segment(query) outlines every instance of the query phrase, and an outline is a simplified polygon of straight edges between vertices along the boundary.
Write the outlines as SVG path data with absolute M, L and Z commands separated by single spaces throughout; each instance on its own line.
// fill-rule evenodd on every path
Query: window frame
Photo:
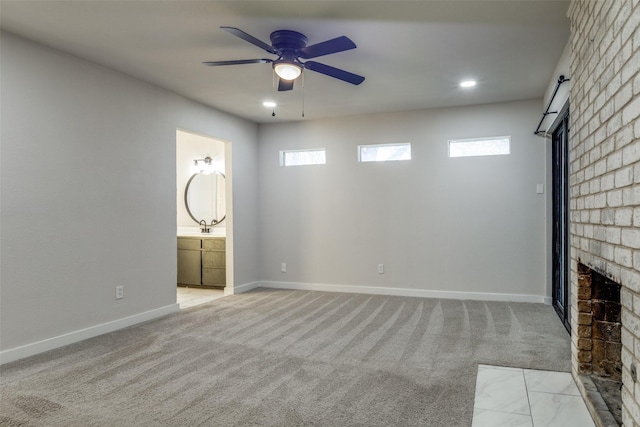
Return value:
M 286 149 L 280 150 L 279 154 L 280 166 L 284 167 L 301 166 L 307 166 L 324 165 L 327 163 L 326 156 L 326 152 L 327 152 L 326 148 L 311 148 L 307 149 Z M 320 163 L 312 163 L 290 164 L 286 164 L 286 154 L 291 153 L 299 153 L 302 152 L 320 152 L 324 153 L 324 162 Z
M 503 135 L 501 136 L 483 137 L 477 138 L 455 139 L 449 139 L 447 143 L 447 152 L 449 158 L 481 157 L 494 156 L 511 155 L 511 135 Z M 452 155 L 451 149 L 452 143 L 465 143 L 484 142 L 493 141 L 504 140 L 507 139 L 507 146 L 508 152 L 504 153 L 487 153 L 479 154 L 457 155 Z
M 370 144 L 361 144 L 357 146 L 357 159 L 358 163 L 381 163 L 412 160 L 412 146 L 411 142 L 402 142 L 400 143 L 392 143 Z M 407 159 L 397 159 L 375 160 L 363 160 L 362 153 L 362 148 L 379 147 L 392 147 L 395 146 L 408 146 L 409 158 Z

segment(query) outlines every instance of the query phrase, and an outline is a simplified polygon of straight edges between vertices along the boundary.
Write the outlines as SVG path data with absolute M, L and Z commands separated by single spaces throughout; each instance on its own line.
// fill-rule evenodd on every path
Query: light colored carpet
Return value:
M 11 426 L 427 426 L 471 426 L 477 364 L 569 371 L 570 339 L 551 307 L 538 304 L 446 300 L 300 291 L 258 289 L 250 293 L 222 298 L 163 318 L 75 344 L 0 367 L 0 425 Z

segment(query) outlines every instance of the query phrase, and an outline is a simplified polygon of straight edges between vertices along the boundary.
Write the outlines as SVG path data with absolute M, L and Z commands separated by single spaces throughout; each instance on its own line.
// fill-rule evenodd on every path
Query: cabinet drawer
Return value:
M 214 238 L 212 239 L 203 239 L 202 242 L 202 246 L 204 250 L 225 250 L 225 238 Z
M 202 285 L 226 285 L 226 269 L 222 268 L 202 268 Z
M 200 250 L 201 246 L 201 240 L 199 239 L 187 238 L 178 238 L 177 241 L 178 249 L 193 250 Z
M 224 268 L 226 265 L 226 252 L 222 251 L 212 251 L 210 252 L 202 252 L 202 261 L 203 267 L 215 267 Z

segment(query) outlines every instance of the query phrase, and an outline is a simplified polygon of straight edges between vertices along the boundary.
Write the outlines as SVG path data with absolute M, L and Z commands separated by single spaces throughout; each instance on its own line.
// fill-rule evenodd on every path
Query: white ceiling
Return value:
M 0 5 L 0 24 L 3 29 L 152 83 L 207 105 L 260 123 L 301 119 L 303 92 L 307 119 L 379 112 L 399 111 L 498 102 L 542 97 L 569 36 L 568 0 L 448 1 L 178 1 L 1 1 Z M 308 37 L 310 45 L 345 34 L 357 44 L 357 49 L 317 58 L 320 62 L 365 76 L 367 80 L 356 86 L 307 70 L 303 86 L 298 80 L 293 91 L 277 93 L 273 88 L 273 75 L 270 63 L 217 67 L 203 66 L 202 61 L 263 58 L 276 58 L 253 45 L 221 30 L 220 26 L 234 26 L 268 43 L 270 32 L 280 29 L 297 30 Z M 478 86 L 465 90 L 458 87 L 459 80 L 477 78 Z M 261 103 L 268 99 L 278 102 L 275 118 Z

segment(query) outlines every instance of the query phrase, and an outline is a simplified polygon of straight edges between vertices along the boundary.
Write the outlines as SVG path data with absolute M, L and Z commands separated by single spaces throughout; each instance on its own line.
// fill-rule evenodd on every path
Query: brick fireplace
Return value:
M 625 427 L 640 427 L 640 387 L 636 373 L 640 365 L 640 2 L 636 0 L 573 0 L 568 11 L 571 24 L 570 49 L 570 70 L 571 86 L 569 98 L 570 112 L 569 148 L 570 170 L 571 317 L 572 341 L 572 371 L 579 383 L 584 374 L 621 379 L 622 422 Z M 589 395 L 583 386 L 582 394 Z M 620 314 L 613 313 L 619 306 Z

